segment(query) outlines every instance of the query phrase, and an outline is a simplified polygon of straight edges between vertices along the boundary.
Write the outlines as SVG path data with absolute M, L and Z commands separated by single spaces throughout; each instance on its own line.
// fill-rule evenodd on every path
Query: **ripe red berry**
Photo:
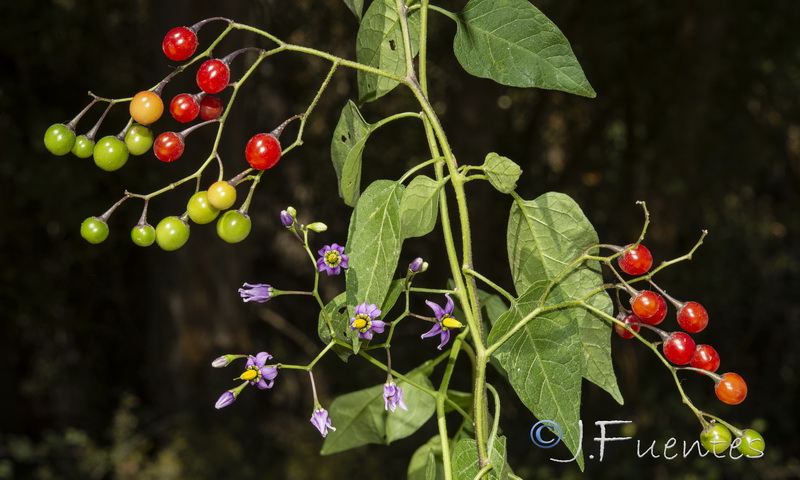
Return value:
M 174 97 L 170 103 L 169 109 L 171 114 L 178 122 L 187 123 L 196 119 L 200 111 L 200 106 L 195 96 L 188 94 L 179 94 Z
M 281 147 L 277 138 L 270 134 L 265 133 L 261 133 L 252 137 L 248 142 L 245 151 L 246 159 L 253 169 L 264 170 L 271 168 L 280 160 L 281 154 Z
M 671 362 L 677 365 L 684 365 L 690 362 L 694 354 L 696 347 L 695 341 L 687 334 L 683 332 L 674 332 L 665 340 L 662 347 L 665 357 Z
M 204 62 L 199 69 L 196 78 L 197 84 L 205 93 L 214 94 L 221 92 L 228 86 L 230 79 L 230 70 L 228 65 L 220 59 L 211 59 Z
M 162 49 L 165 55 L 170 59 L 176 61 L 182 61 L 187 59 L 193 55 L 198 45 L 198 40 L 195 32 L 187 27 L 176 27 L 169 31 L 162 42 Z
M 690 366 L 714 372 L 719 368 L 720 363 L 720 359 L 719 355 L 715 349 L 709 345 L 702 344 L 697 346 L 690 362 Z
M 153 146 L 154 153 L 158 159 L 164 162 L 173 162 L 181 156 L 184 150 L 184 139 L 182 135 L 174 132 L 164 132 L 157 137 Z
M 722 374 L 722 378 L 715 384 L 715 392 L 718 398 L 723 402 L 732 405 L 740 404 L 747 396 L 747 385 L 741 376 L 735 373 L 729 373 Z
M 653 261 L 652 255 L 648 248 L 643 245 L 638 245 L 640 246 L 627 251 L 618 258 L 618 264 L 621 270 L 630 275 L 641 275 L 647 272 L 651 268 Z M 626 248 L 630 247 L 629 244 Z
M 708 314 L 705 308 L 701 304 L 691 301 L 683 304 L 678 310 L 677 315 L 678 324 L 686 331 L 692 333 L 696 333 L 702 331 L 708 325 Z
M 642 322 L 651 325 L 656 325 L 662 322 L 666 316 L 667 310 L 667 306 L 665 300 L 660 294 L 649 290 L 645 290 L 640 292 L 637 296 L 633 298 L 631 302 L 633 313 L 640 318 Z
M 201 101 L 199 114 L 201 119 L 205 121 L 219 118 L 222 114 L 224 107 L 223 102 L 217 97 L 213 95 L 205 95 Z
M 641 330 L 640 319 L 633 314 L 629 313 L 621 312 L 616 318 L 621 321 L 630 326 L 631 330 L 638 333 Z M 625 339 L 630 339 L 634 337 L 633 333 L 624 327 L 620 325 L 615 323 L 614 326 L 616 333 L 621 337 Z

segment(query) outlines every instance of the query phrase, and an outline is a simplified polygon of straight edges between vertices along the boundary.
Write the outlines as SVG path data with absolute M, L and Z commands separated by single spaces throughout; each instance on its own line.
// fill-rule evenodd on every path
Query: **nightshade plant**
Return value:
M 762 456 L 765 442 L 758 432 L 743 430 L 695 407 L 684 392 L 678 372 L 698 371 L 726 404 L 743 402 L 748 388 L 737 373 L 716 374 L 719 356 L 709 345 L 697 346 L 689 334 L 659 329 L 671 302 L 684 329 L 697 334 L 709 320 L 705 308 L 696 302 L 682 302 L 667 295 L 652 279 L 658 271 L 690 258 L 705 236 L 685 255 L 653 267 L 649 250 L 642 245 L 650 218 L 645 205 L 642 235 L 626 246 L 601 244 L 593 227 L 573 198 L 553 191 L 528 200 L 515 193 L 522 169 L 512 160 L 494 152 L 486 153 L 482 164 L 460 163 L 428 96 L 429 22 L 433 14 L 455 22 L 454 54 L 467 73 L 511 86 L 553 89 L 587 97 L 596 96 L 565 36 L 528 0 L 468 0 L 460 13 L 451 12 L 426 0 L 344 0 L 359 22 L 355 61 L 285 41 L 266 31 L 225 18 L 210 18 L 190 27 L 176 27 L 162 42 L 169 59 L 187 61 L 141 97 L 150 101 L 136 104 L 136 115 L 143 123 L 154 124 L 164 108 L 161 98 L 175 74 L 197 74 L 198 93 L 175 92 L 177 101 L 200 102 L 200 121 L 192 111 L 187 130 L 175 135 L 177 146 L 155 140 L 155 156 L 164 161 L 198 161 L 180 157 L 189 132 L 200 126 L 216 125 L 217 134 L 209 153 L 194 173 L 147 194 L 128 192 L 104 214 L 88 218 L 80 232 L 91 243 L 103 242 L 109 233 L 108 220 L 117 208 L 132 198 L 143 201 L 142 215 L 131 235 L 138 246 L 156 243 L 167 251 L 179 248 L 189 239 L 191 221 L 198 225 L 217 220 L 217 231 L 226 242 L 239 242 L 250 233 L 250 203 L 264 174 L 281 176 L 278 162 L 301 146 L 306 126 L 335 74 L 346 69 L 356 72 L 358 98 L 347 102 L 332 134 L 331 159 L 343 202 L 353 209 L 345 242 L 312 247 L 314 234 L 328 229 L 322 222 L 303 224 L 290 206 L 276 218 L 305 248 L 314 280 L 310 291 L 283 291 L 265 283 L 244 283 L 239 292 L 244 302 L 277 302 L 289 295 L 306 295 L 319 305 L 320 353 L 304 365 L 273 363 L 269 353 L 220 355 L 211 365 L 220 369 L 246 359 L 239 384 L 220 395 L 216 408 L 231 407 L 246 387 L 280 388 L 279 371 L 304 370 L 310 378 L 310 421 L 324 437 L 321 454 L 332 454 L 368 444 L 387 444 L 415 433 L 424 424 L 434 420 L 439 434 L 424 443 L 409 461 L 409 479 L 517 478 L 506 458 L 506 440 L 498 428 L 502 403 L 496 388 L 487 381 L 487 370 L 493 367 L 535 417 L 557 423 L 563 433 L 561 440 L 575 455 L 580 469 L 585 463 L 578 444 L 582 380 L 591 381 L 622 403 L 610 355 L 612 331 L 642 343 L 667 366 L 681 398 L 701 422 L 703 447 L 716 454 L 734 446 L 747 456 Z M 231 108 L 260 65 L 274 55 L 308 55 L 327 61 L 330 69 L 304 111 L 252 137 L 239 158 L 224 163 L 217 150 Z M 509 198 L 508 226 L 505 243 L 513 284 L 509 289 L 484 276 L 475 264 L 467 184 L 485 181 Z M 383 179 L 361 186 L 362 156 L 371 134 L 397 120 L 411 118 L 419 123 L 419 143 L 427 146 L 428 157 L 395 180 Z M 313 373 L 314 366 L 328 354 L 377 368 L 376 386 L 347 393 L 333 400 L 318 398 Z M 446 258 L 436 260 L 435 267 L 447 269 L 451 282 L 437 288 L 417 286 L 429 263 L 402 249 L 406 239 L 428 235 L 437 224 L 442 231 Z M 154 234 L 148 219 L 148 202 L 193 181 L 187 212 L 160 220 Z M 49 128 L 43 141 L 51 152 L 60 156 L 74 150 L 78 120 L 94 103 L 130 103 L 133 98 L 107 99 L 92 94 L 91 103 L 75 120 Z M 129 155 L 122 140 L 131 129 L 150 131 L 132 120 L 120 132 L 94 147 L 95 162 L 106 170 L 120 169 Z M 417 102 L 414 111 L 400 112 L 369 122 L 358 107 L 401 88 Z M 394 344 L 397 329 L 414 332 L 412 349 L 430 348 L 430 359 L 411 371 L 394 371 L 390 357 L 408 351 Z M 264 46 L 219 53 L 216 46 L 225 37 L 242 30 L 261 36 Z M 457 392 L 450 387 L 458 359 L 469 358 L 472 392 Z M 333 299 L 323 299 L 318 288 L 320 274 L 344 276 L 345 289 Z M 197 54 L 197 31 L 210 21 L 225 22 L 226 28 Z M 251 62 L 241 77 L 230 78 L 233 62 Z M 423 299 L 431 311 L 412 312 L 411 296 Z M 236 210 L 237 191 L 249 182 L 249 189 Z M 216 111 L 203 114 L 202 105 L 211 98 Z M 93 142 L 102 118 L 84 137 Z M 246 161 L 249 167 L 232 175 L 227 172 Z M 649 330 L 656 333 L 656 342 L 642 336 Z M 603 266 L 612 281 L 603 281 Z M 295 127 L 293 139 L 284 131 Z

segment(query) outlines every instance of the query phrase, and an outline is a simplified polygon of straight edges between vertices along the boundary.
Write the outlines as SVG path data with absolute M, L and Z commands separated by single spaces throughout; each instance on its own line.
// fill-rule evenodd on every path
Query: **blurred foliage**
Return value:
M 4 2 L 0 8 L 0 127 L 5 144 L 0 160 L 2 203 L 0 288 L 0 383 L 7 386 L 0 400 L 0 478 L 322 478 L 404 478 L 405 466 L 416 446 L 434 433 L 433 426 L 388 448 L 374 447 L 324 458 L 317 455 L 322 441 L 308 421 L 312 407 L 306 377 L 281 371 L 273 391 L 247 391 L 231 408 L 214 412 L 213 402 L 229 385 L 230 372 L 208 368 L 220 353 L 268 351 L 283 362 L 307 362 L 314 339 L 316 311 L 306 302 L 274 301 L 264 306 L 242 305 L 235 291 L 244 281 L 267 282 L 285 289 L 303 288 L 311 277 L 297 266 L 304 254 L 279 227 L 277 213 L 291 203 L 304 221 L 322 220 L 332 228 L 318 237 L 320 244 L 344 240 L 349 212 L 338 198 L 329 159 L 329 137 L 346 99 L 355 97 L 353 72 L 337 74 L 306 133 L 305 146 L 266 178 L 253 201 L 254 235 L 238 246 L 222 244 L 209 228 L 194 228 L 189 244 L 176 254 L 135 248 L 127 237 L 140 212 L 128 205 L 112 218 L 110 240 L 95 248 L 79 239 L 81 219 L 104 212 L 127 188 L 144 192 L 181 177 L 192 165 L 156 165 L 147 154 L 116 174 L 101 172 L 89 161 L 49 156 L 40 141 L 48 125 L 68 120 L 88 102 L 85 91 L 120 98 L 157 83 L 171 68 L 160 52 L 161 37 L 170 28 L 221 14 L 274 32 L 286 39 L 352 57 L 357 22 L 340 0 L 231 2 L 174 0 L 167 8 L 157 2 L 55 0 L 50 2 Z M 565 32 L 599 96 L 592 100 L 546 91 L 509 88 L 465 76 L 451 54 L 454 24 L 432 14 L 431 95 L 462 163 L 480 163 L 487 152 L 496 151 L 524 166 L 519 192 L 528 199 L 548 190 L 565 191 L 581 204 L 605 243 L 625 244 L 636 238 L 642 221 L 635 200 L 646 200 L 653 216 L 647 242 L 659 262 L 685 253 L 704 227 L 711 232 L 693 260 L 659 274 L 659 283 L 675 297 L 702 301 L 711 313 L 711 325 L 696 338 L 719 349 L 723 370 L 742 373 L 751 391 L 742 407 L 721 406 L 706 379 L 687 374 L 684 386 L 698 405 L 743 427 L 756 426 L 767 439 L 767 457 L 751 462 L 692 457 L 674 460 L 637 458 L 635 442 L 695 441 L 700 427 L 680 402 L 666 372 L 639 346 L 614 338 L 615 363 L 626 405 L 618 406 L 600 390 L 586 384 L 583 413 L 586 451 L 597 453 L 595 420 L 631 419 L 628 430 L 612 430 L 635 440 L 607 445 L 604 461 L 587 461 L 587 475 L 608 478 L 795 478 L 800 475 L 795 404 L 799 397 L 800 261 L 800 38 L 795 33 L 800 4 L 787 0 L 768 2 L 590 2 L 541 0 L 535 3 Z M 237 158 L 250 135 L 268 130 L 305 107 L 328 68 L 323 62 L 282 55 L 266 62 L 234 111 L 220 150 L 224 158 Z M 548 457 L 567 458 L 566 452 L 535 450 L 527 432 L 535 421 L 507 388 L 503 417 L 512 467 L 525 478 L 582 478 L 575 465 L 550 463 Z M 477 269 L 508 286 L 507 262 L 497 260 L 506 226 L 505 200 L 489 186 L 469 184 L 478 246 Z M 417 124 L 402 122 L 377 132 L 366 149 L 365 182 L 399 173 L 425 155 Z M 344 367 L 331 357 L 315 369 L 323 399 L 382 382 L 376 372 L 353 360 Z M 422 255 L 432 266 L 422 281 L 433 287 L 446 281 L 436 236 L 406 243 L 407 259 Z M 363 109 L 368 122 L 413 105 L 408 94 L 396 93 Z M 153 218 L 182 212 L 190 190 L 178 190 L 153 203 Z M 432 352 L 419 348 L 394 356 L 400 370 Z M 234 34 L 219 47 L 228 52 L 256 39 Z M 209 138 L 198 134 L 184 156 L 201 155 Z M 124 126 L 124 108 L 109 117 L 107 134 Z M 201 32 L 201 43 L 218 32 L 211 24 Z M 340 286 L 333 280 L 324 284 L 330 298 Z M 190 89 L 191 74 L 174 87 Z M 464 2 L 448 1 L 445 6 L 457 11 Z

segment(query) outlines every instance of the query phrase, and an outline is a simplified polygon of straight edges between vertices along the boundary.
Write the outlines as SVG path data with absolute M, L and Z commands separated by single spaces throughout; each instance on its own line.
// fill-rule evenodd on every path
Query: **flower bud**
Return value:
M 283 210 L 280 214 L 280 219 L 283 226 L 287 227 L 287 228 L 292 226 L 294 222 L 294 216 L 290 214 L 287 210 Z
M 315 222 L 313 223 L 308 225 L 306 229 L 319 233 L 326 231 L 328 228 L 326 224 L 319 222 Z
M 421 257 L 417 257 L 410 263 L 408 268 L 411 272 L 415 274 L 425 270 L 423 270 L 423 266 L 427 267 L 427 265 L 423 260 Z

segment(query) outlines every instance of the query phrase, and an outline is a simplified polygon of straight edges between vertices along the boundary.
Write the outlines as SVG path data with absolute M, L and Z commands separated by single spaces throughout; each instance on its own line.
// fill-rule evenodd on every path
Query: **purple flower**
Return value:
M 266 362 L 273 357 L 266 352 L 260 352 L 254 357 L 249 355 L 246 365 L 246 371 L 239 377 L 243 380 L 249 381 L 251 385 L 255 385 L 261 390 L 271 388 L 278 373 L 277 367 L 269 367 L 265 366 Z
M 355 312 L 355 317 L 351 317 L 350 330 L 359 330 L 359 338 L 367 340 L 371 340 L 374 333 L 383 333 L 385 326 L 385 322 L 374 319 L 381 314 L 381 310 L 376 305 L 365 302 L 356 307 Z
M 225 407 L 233 403 L 236 399 L 236 397 L 232 391 L 225 391 L 219 398 L 215 405 L 215 409 L 220 409 Z
M 418 257 L 412 261 L 409 265 L 409 271 L 413 273 L 419 273 L 423 268 L 424 262 L 422 258 Z
M 336 431 L 336 428 L 331 425 L 331 419 L 329 418 L 327 410 L 318 405 L 314 408 L 314 411 L 310 420 L 313 425 L 319 430 L 323 438 L 327 436 L 328 432 L 328 429 Z
M 254 301 L 260 303 L 264 303 L 271 299 L 273 295 L 273 290 L 271 286 L 267 284 L 254 284 L 244 283 L 242 286 L 246 288 L 240 288 L 238 291 L 244 302 Z
M 385 409 L 394 412 L 398 406 L 403 410 L 408 411 L 408 409 L 405 404 L 402 397 L 402 389 L 396 385 L 395 381 L 390 381 L 384 385 L 383 396 L 385 403 Z
M 421 335 L 421 338 L 428 338 L 439 334 L 441 341 L 438 347 L 439 351 L 450 339 L 450 329 L 455 328 L 459 328 L 463 326 L 459 321 L 452 317 L 454 304 L 448 293 L 444 295 L 447 297 L 447 302 L 444 308 L 437 304 L 427 300 L 425 302 L 433 311 L 437 319 L 437 323 L 427 332 Z
M 280 219 L 283 226 L 287 227 L 287 228 L 292 226 L 294 222 L 294 218 L 287 210 L 283 210 L 280 214 Z
M 334 243 L 330 245 L 326 245 L 317 252 L 321 256 L 317 261 L 318 272 L 323 272 L 324 271 L 329 275 L 336 275 L 340 274 L 342 268 L 348 268 L 349 257 L 344 254 L 345 247 Z

